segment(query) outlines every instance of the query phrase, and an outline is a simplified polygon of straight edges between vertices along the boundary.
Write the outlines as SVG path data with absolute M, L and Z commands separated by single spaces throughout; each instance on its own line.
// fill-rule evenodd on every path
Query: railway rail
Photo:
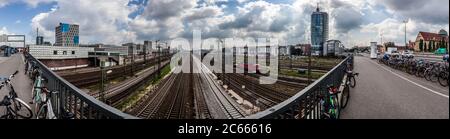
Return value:
M 72 73 L 64 72 L 58 73 L 58 76 L 59 75 L 76 86 L 81 87 L 90 85 L 95 84 L 101 81 L 101 70 L 98 68 L 94 69 L 88 70 L 84 72 L 70 72 Z M 107 68 L 104 70 L 110 70 L 113 72 L 107 77 L 114 78 L 122 77 L 125 75 L 130 75 L 135 72 L 138 71 L 148 68 L 150 66 L 156 65 L 159 62 L 155 61 L 159 58 L 154 58 L 147 61 L 147 65 L 144 61 L 137 62 L 132 65 L 131 64 L 118 66 Z M 163 58 L 162 56 L 162 61 L 166 61 L 166 60 L 170 59 L 170 56 L 164 56 Z
M 115 85 L 105 91 L 105 97 L 107 101 L 111 106 L 116 107 L 125 99 L 132 93 L 141 86 L 148 80 L 149 80 L 154 77 L 155 74 L 157 74 L 157 65 L 156 65 L 152 67 L 154 68 L 149 68 L 143 71 L 142 73 L 123 82 Z M 97 98 L 101 97 L 99 92 L 96 93 L 91 95 Z M 162 64 L 161 68 L 162 68 L 169 64 L 169 63 L 170 62 L 166 61 Z

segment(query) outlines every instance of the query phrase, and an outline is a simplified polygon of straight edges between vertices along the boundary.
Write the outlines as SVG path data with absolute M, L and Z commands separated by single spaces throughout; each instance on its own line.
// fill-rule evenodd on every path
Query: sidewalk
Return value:
M 19 72 L 12 80 L 12 84 L 19 97 L 20 98 L 27 103 L 31 101 L 31 96 L 32 82 L 24 72 L 24 63 L 23 58 L 21 53 L 20 53 L 12 55 L 13 56 L 7 58 L 3 57 L 0 57 L 0 76 L 8 76 L 12 74 L 16 71 L 18 70 Z M 4 99 L 2 98 L 9 92 L 9 88 L 2 88 L 0 91 L 0 99 Z M 0 107 L 0 112 L 3 112 L 3 107 Z M 34 105 L 30 107 L 34 108 Z

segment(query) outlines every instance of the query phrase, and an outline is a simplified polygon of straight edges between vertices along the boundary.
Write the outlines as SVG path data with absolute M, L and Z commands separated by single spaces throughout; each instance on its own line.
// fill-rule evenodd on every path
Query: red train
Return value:
M 239 64 L 238 63 L 237 68 L 240 68 L 248 71 L 248 73 L 255 73 L 260 74 L 260 69 L 259 64 Z

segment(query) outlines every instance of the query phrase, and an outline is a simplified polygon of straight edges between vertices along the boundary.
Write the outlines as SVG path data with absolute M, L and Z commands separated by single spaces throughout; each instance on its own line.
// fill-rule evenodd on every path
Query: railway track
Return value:
M 271 107 L 286 100 L 291 97 L 291 96 L 281 92 L 275 90 L 268 87 L 263 86 L 257 83 L 248 77 L 243 76 L 245 75 L 237 74 L 226 74 L 225 81 L 226 79 L 229 83 L 231 88 L 238 91 L 243 97 L 245 99 L 252 102 L 253 104 L 257 104 L 257 105 L 266 109 Z M 245 89 L 242 88 L 242 85 L 245 85 Z M 217 75 L 222 76 L 222 73 Z
M 240 96 L 245 100 L 246 100 L 264 109 L 270 108 L 271 107 L 277 104 L 278 103 L 274 101 L 269 99 L 262 99 L 255 94 L 257 93 L 253 91 L 255 90 L 251 90 L 247 88 L 243 88 L 243 85 L 245 85 L 240 82 L 242 81 L 237 81 L 236 79 L 232 79 L 227 81 L 228 84 L 230 89 L 232 90 Z M 220 78 L 222 78 L 222 74 L 220 74 L 216 75 Z M 244 86 L 247 87 L 247 85 Z M 228 77 L 230 77 L 229 75 Z
M 176 76 L 170 75 L 167 79 L 160 83 L 163 85 L 159 87 L 156 91 L 151 93 L 147 98 L 132 111 L 131 114 L 136 115 L 136 116 L 144 119 L 148 119 L 152 118 L 164 100 L 165 96 L 171 91 L 170 88 L 174 83 L 176 79 Z
M 211 92 L 207 92 L 204 94 L 208 104 L 209 104 L 209 109 L 212 110 L 211 115 L 213 115 L 221 119 L 238 119 L 243 118 L 247 115 L 241 108 L 239 104 L 225 91 L 223 87 L 218 84 L 214 78 L 215 75 L 205 66 L 202 64 L 194 64 L 198 66 L 199 67 L 195 67 L 201 71 L 199 77 L 201 78 L 202 84 L 205 90 L 209 90 Z M 193 57 L 193 61 L 201 63 L 199 59 L 197 57 Z
M 157 71 L 157 69 L 156 69 L 151 68 L 136 77 L 133 77 L 133 78 L 115 86 L 111 88 L 106 91 L 106 98 L 110 104 L 111 106 L 116 107 L 125 99 L 132 93 L 138 89 L 139 87 L 143 85 L 155 75 Z M 162 64 L 161 68 L 165 67 L 170 62 L 166 62 Z M 100 95 L 98 94 L 95 96 L 97 97 Z
M 196 104 L 194 104 L 196 112 L 196 118 L 199 119 L 212 119 L 211 113 L 209 109 L 206 100 L 206 96 L 205 98 L 206 93 L 210 93 L 203 90 L 202 86 L 204 83 L 201 78 L 199 74 L 194 74 L 193 77 L 194 81 L 193 82 L 194 86 L 193 87 L 195 101 L 193 102 Z
M 66 72 L 58 72 L 58 76 L 59 75 L 74 85 L 78 87 L 81 87 L 90 85 L 98 83 L 101 81 L 101 72 L 100 68 L 92 69 L 80 72 L 73 72 L 75 71 L 70 72 L 64 71 Z M 149 65 L 145 65 L 145 61 L 137 62 L 132 66 L 133 65 L 125 65 L 106 68 L 105 70 L 110 70 L 113 72 L 107 76 L 110 78 L 115 78 L 122 77 L 125 75 L 131 75 L 131 73 L 147 68 L 150 66 L 156 65 L 158 63 L 155 58 L 147 61 Z M 167 56 L 162 58 L 162 61 L 166 61 L 171 57 Z
M 214 119 L 213 114 L 222 114 L 217 118 L 224 119 L 236 119 L 245 117 L 246 115 L 234 99 L 233 99 L 212 79 L 213 74 L 200 73 L 188 74 L 181 73 L 179 74 L 172 74 L 161 82 L 155 91 L 148 93 L 146 97 L 141 100 L 129 113 L 138 117 L 146 119 L 190 119 L 194 118 L 201 119 Z
M 146 119 L 192 119 L 194 115 L 192 109 L 194 107 L 192 90 L 191 83 L 186 81 L 190 79 L 190 74 L 181 74 L 172 74 L 168 79 L 157 91 L 153 92 L 154 95 L 146 99 L 144 103 L 139 107 L 136 108 L 135 113 L 138 117 Z

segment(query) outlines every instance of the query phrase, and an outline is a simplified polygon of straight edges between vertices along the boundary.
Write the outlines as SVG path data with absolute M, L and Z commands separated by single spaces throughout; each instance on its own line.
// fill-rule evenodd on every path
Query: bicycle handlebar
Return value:
M 9 76 L 9 78 L 5 79 L 5 81 L 0 82 L 0 89 L 1 89 L 7 84 L 9 84 L 10 80 L 13 79 L 14 76 L 18 74 L 19 71 L 15 71 L 12 75 Z

